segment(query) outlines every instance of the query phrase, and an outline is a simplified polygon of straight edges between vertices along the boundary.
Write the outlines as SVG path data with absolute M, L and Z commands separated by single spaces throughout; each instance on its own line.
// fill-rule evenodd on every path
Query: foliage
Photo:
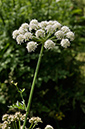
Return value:
M 85 18 L 83 14 L 82 8 L 78 5 L 76 1 L 70 0 L 64 0 L 57 3 L 53 0 L 26 0 L 22 1 L 18 0 L 1 0 L 0 3 L 0 80 L 1 78 L 0 85 L 0 105 L 1 115 L 5 113 L 8 109 L 6 107 L 13 103 L 16 103 L 17 100 L 20 101 L 19 93 L 17 93 L 16 88 L 11 83 L 11 81 L 18 82 L 18 86 L 21 90 L 25 87 L 26 94 L 24 91 L 23 95 L 27 103 L 27 97 L 28 97 L 34 72 L 35 67 L 36 65 L 39 52 L 39 48 L 35 53 L 28 53 L 25 48 L 24 43 L 22 46 L 18 46 L 12 38 L 12 32 L 19 27 L 22 23 L 27 22 L 34 18 L 38 19 L 39 21 L 46 20 L 58 20 L 62 24 L 68 25 L 75 33 L 76 36 L 74 41 L 71 46 L 68 50 L 63 50 L 61 47 L 57 48 L 53 51 L 49 51 L 45 50 L 43 55 L 43 59 L 42 59 L 38 77 L 38 81 L 36 82 L 36 86 L 32 104 L 32 109 L 29 114 L 38 114 L 42 117 L 43 121 L 46 121 L 45 125 L 50 121 L 55 128 L 63 128 L 70 129 L 68 128 L 76 129 L 74 128 L 83 129 L 85 126 L 84 121 L 85 117 L 81 109 L 81 106 L 84 111 L 85 99 L 84 95 L 85 91 L 84 84 L 82 84 L 83 80 L 82 81 L 79 69 L 80 62 L 76 60 L 77 53 L 83 48 L 85 41 L 84 42 L 85 25 L 84 27 L 85 22 Z M 66 116 L 64 117 L 59 113 L 61 112 Z M 80 124 L 80 118 L 82 122 Z M 80 110 L 80 115 L 79 113 Z M 70 115 L 70 120 L 69 118 Z M 68 125 L 67 123 L 68 120 Z

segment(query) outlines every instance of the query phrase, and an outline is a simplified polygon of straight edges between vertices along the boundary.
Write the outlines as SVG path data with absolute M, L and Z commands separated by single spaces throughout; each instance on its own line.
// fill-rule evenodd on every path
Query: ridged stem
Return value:
M 42 44 L 39 56 L 36 68 L 33 80 L 31 89 L 29 97 L 27 106 L 26 111 L 26 116 L 23 124 L 23 128 L 21 129 L 25 129 L 25 124 L 26 126 L 27 119 L 30 109 L 30 107 L 32 99 L 34 89 L 37 76 L 40 64 L 43 51 L 43 44 Z

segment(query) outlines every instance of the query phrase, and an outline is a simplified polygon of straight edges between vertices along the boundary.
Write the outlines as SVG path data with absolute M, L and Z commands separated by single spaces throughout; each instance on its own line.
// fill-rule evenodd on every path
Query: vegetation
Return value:
M 84 2 L 79 0 L 65 0 L 57 2 L 54 0 L 26 0 L 22 1 L 18 0 L 0 0 L 0 120 L 2 115 L 6 113 L 16 112 L 14 110 L 10 111 L 8 107 L 9 106 L 17 101 L 21 101 L 19 94 L 16 89 L 15 85 L 11 84 L 12 79 L 16 84 L 17 81 L 19 89 L 25 88 L 25 92 L 23 94 L 27 104 L 28 96 L 30 91 L 32 80 L 38 57 L 39 53 L 39 49 L 37 49 L 35 53 L 28 53 L 26 49 L 24 44 L 20 46 L 15 44 L 17 43 L 12 39 L 12 32 L 16 29 L 18 29 L 21 24 L 25 22 L 29 22 L 32 19 L 37 19 L 38 21 L 47 20 L 55 20 L 59 21 L 63 25 L 67 25 L 75 34 L 75 39 L 72 43 L 70 48 L 66 49 L 59 47 L 55 50 L 51 51 L 44 50 L 44 55 L 42 59 L 40 68 L 36 83 L 32 104 L 30 112 L 30 116 L 37 115 L 42 118 L 44 124 L 39 126 L 42 128 L 44 128 L 46 124 L 50 123 L 55 129 L 84 129 L 85 125 L 85 115 L 84 117 L 85 109 L 85 78 L 84 80 L 85 74 L 85 65 L 84 67 L 85 60 L 83 59 L 85 56 L 85 48 L 84 46 L 85 42 L 84 38 L 85 30 L 85 13 Z

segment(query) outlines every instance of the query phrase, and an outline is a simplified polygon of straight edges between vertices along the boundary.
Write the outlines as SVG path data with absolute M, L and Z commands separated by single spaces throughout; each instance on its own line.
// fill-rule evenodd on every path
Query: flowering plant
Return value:
M 27 23 L 23 23 L 18 30 L 13 31 L 13 39 L 16 39 L 17 43 L 20 44 L 25 43 L 25 41 L 27 45 L 26 47 L 29 53 L 30 52 L 35 51 L 35 50 L 39 44 L 43 44 L 44 48 L 47 49 L 53 49 L 56 45 L 56 41 L 58 40 L 60 41 L 60 45 L 65 48 L 68 48 L 66 47 L 70 46 L 70 41 L 74 40 L 74 33 L 70 31 L 69 27 L 65 26 L 63 26 L 57 21 L 45 21 L 39 22 L 35 19 L 31 20 L 29 24 Z M 58 43 L 57 45 L 59 45 Z
M 18 102 L 14 105 L 11 106 L 11 107 L 20 109 L 24 109 L 26 111 L 26 115 L 24 115 L 24 122 L 22 128 L 21 125 L 19 127 L 19 128 L 24 129 L 26 128 L 26 123 L 28 119 L 28 116 L 32 99 L 33 93 L 38 72 L 41 60 L 44 48 L 50 50 L 48 49 L 52 49 L 56 48 L 56 45 L 60 45 L 65 48 L 69 47 L 70 45 L 70 41 L 73 41 L 74 39 L 74 34 L 67 26 L 63 26 L 57 21 L 45 21 L 39 22 L 35 19 L 32 19 L 29 24 L 27 23 L 23 23 L 18 30 L 13 31 L 12 36 L 13 36 L 13 40 L 14 38 L 20 46 L 22 43 L 26 43 L 26 47 L 28 52 L 34 52 L 40 44 L 41 46 L 41 48 L 38 61 L 37 64 L 34 76 L 31 89 L 27 106 L 26 107 L 25 101 L 23 97 L 23 95 L 24 89 L 20 90 L 19 89 L 15 83 L 15 85 L 22 98 L 22 103 Z M 34 117 L 30 119 L 29 122 L 32 123 L 29 129 L 33 129 L 38 122 L 42 122 L 40 118 L 38 118 Z M 47 129 L 53 129 L 53 127 L 49 125 L 48 125 L 44 128 Z M 20 122 L 18 123 L 20 124 Z

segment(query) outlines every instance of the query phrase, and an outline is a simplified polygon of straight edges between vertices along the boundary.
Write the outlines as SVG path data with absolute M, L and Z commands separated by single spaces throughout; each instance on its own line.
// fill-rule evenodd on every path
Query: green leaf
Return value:
M 20 110 L 21 108 L 21 110 L 25 110 L 24 102 L 22 100 L 21 104 L 18 100 L 16 103 L 17 104 L 14 104 L 10 106 L 7 106 L 11 109 L 16 109 L 16 108 Z
M 25 88 L 19 90 L 21 91 L 19 92 L 23 93 L 25 90 Z

